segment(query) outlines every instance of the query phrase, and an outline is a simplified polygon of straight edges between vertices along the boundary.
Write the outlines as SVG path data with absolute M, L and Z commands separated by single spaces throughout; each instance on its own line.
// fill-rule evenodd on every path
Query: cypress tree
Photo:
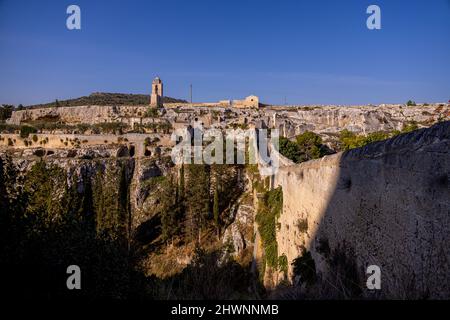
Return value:
M 131 233 L 131 219 L 130 212 L 129 189 L 129 184 L 126 173 L 126 169 L 125 164 L 121 164 L 121 176 L 119 186 L 119 217 L 115 219 L 116 226 L 113 228 L 120 233 L 116 236 L 120 237 L 121 230 L 124 230 L 127 238 L 126 239 L 128 249 L 130 249 Z
M 1 216 L 0 216 L 3 220 L 3 217 L 7 215 L 8 200 L 7 198 L 5 180 L 4 168 L 3 164 L 3 160 L 0 156 L 0 208 Z
M 163 240 L 166 241 L 173 238 L 179 231 L 180 209 L 178 205 L 177 201 L 174 201 L 173 196 L 174 191 L 177 189 L 177 185 L 171 180 L 163 184 L 163 191 L 161 195 L 161 206 L 162 204 L 161 213 L 161 230 Z
M 180 173 L 179 172 L 180 176 L 179 191 L 179 197 L 182 199 L 184 199 L 185 193 L 185 181 L 184 170 L 184 166 L 185 165 L 181 164 Z
M 217 184 L 214 191 L 213 210 L 214 221 L 217 229 L 218 237 L 220 237 L 220 233 L 219 216 L 219 200 L 218 191 L 218 187 Z
M 210 217 L 210 181 L 209 177 L 210 175 L 209 166 L 192 164 L 188 166 L 188 176 L 185 201 L 187 216 L 187 230 L 192 239 L 197 235 L 200 241 L 201 231 Z

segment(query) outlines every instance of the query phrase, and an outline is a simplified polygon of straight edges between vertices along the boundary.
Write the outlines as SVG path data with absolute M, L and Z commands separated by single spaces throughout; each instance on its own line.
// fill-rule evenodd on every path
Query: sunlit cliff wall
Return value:
M 296 165 L 280 168 L 274 179 L 274 185 L 283 187 L 283 210 L 278 221 L 280 225 L 277 231 L 278 255 L 286 254 L 289 266 L 288 271 L 290 280 L 293 272 L 292 261 L 301 254 L 302 246 L 311 252 L 320 279 L 330 279 L 343 269 L 355 267 L 357 274 L 353 280 L 361 289 L 364 296 L 370 295 L 366 287 L 366 269 L 369 264 L 381 267 L 381 297 L 399 298 L 450 297 L 450 156 L 450 122 L 446 121 L 427 129 L 420 130 L 361 148 Z M 344 262 L 350 265 L 338 266 L 335 261 L 338 257 L 345 257 Z

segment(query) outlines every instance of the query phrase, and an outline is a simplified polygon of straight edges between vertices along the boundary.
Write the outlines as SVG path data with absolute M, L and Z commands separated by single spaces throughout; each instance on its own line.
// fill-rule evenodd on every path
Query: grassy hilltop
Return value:
M 150 100 L 150 95 L 140 94 L 109 93 L 94 92 L 88 96 L 84 96 L 77 98 L 65 100 L 60 101 L 56 100 L 50 103 L 31 105 L 27 107 L 31 108 L 60 107 L 68 107 L 86 105 L 144 105 L 149 104 Z M 184 103 L 188 101 L 168 97 L 163 97 L 163 103 Z

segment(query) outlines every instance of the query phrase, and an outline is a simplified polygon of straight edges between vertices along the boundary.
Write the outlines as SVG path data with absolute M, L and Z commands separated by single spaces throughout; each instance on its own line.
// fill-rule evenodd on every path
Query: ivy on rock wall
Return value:
M 258 230 L 261 237 L 264 249 L 265 259 L 267 265 L 277 270 L 279 261 L 278 256 L 278 248 L 276 238 L 276 222 L 282 210 L 283 196 L 281 187 L 265 192 L 263 198 L 260 200 L 256 217 L 256 221 L 258 225 Z
M 23 185 L 22 198 L 24 202 L 24 211 L 26 218 L 31 219 L 45 227 L 47 227 L 53 223 L 62 219 L 64 208 L 66 207 L 65 200 L 65 195 L 67 187 L 64 171 L 60 168 L 54 165 L 47 165 L 42 159 L 33 165 L 31 169 L 27 174 Z

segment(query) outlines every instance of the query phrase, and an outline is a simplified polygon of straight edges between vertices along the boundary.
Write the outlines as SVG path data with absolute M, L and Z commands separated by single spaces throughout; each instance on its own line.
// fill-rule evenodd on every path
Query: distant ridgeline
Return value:
M 89 105 L 111 106 L 112 105 L 145 105 L 150 103 L 150 95 L 140 94 L 107 93 L 100 93 L 96 92 L 89 95 L 73 99 L 63 100 L 59 101 L 57 100 L 51 103 L 31 105 L 27 108 L 35 108 L 58 107 L 67 107 Z M 163 103 L 187 103 L 187 101 L 185 100 L 168 97 L 162 97 Z

